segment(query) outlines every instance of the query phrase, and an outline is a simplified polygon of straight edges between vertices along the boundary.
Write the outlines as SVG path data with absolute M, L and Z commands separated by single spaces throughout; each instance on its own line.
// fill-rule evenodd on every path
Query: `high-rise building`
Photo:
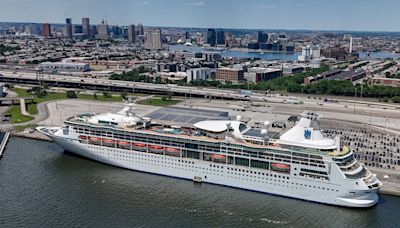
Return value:
M 89 18 L 82 18 L 82 32 L 86 37 L 88 39 L 92 38 L 90 26 L 90 23 Z
M 51 36 L 51 28 L 49 23 L 44 23 L 42 26 L 42 34 L 44 38 L 50 38 Z
M 135 43 L 136 39 L 136 32 L 135 25 L 129 25 L 128 28 L 128 39 L 129 43 Z
M 136 35 L 144 35 L 144 29 L 142 24 L 140 22 L 136 27 Z
M 260 43 L 266 43 L 268 40 L 268 34 L 263 32 L 264 31 L 258 31 L 257 36 L 257 41 Z
M 210 45 L 211 47 L 215 47 L 216 45 L 216 33 L 214 29 L 208 29 L 206 33 L 206 37 L 205 39 L 206 43 Z
M 225 32 L 223 30 L 219 30 L 218 32 L 217 30 L 216 39 L 216 44 L 219 45 L 225 45 Z
M 98 32 L 97 37 L 98 39 L 105 40 L 109 39 L 109 36 L 108 25 L 103 19 L 101 23 L 101 25 L 100 23 L 97 27 L 97 34 Z
M 115 25 L 111 27 L 111 35 L 114 37 L 118 37 L 122 35 L 122 30 L 121 26 L 119 26 Z
M 82 25 L 74 25 L 73 28 L 73 34 L 79 34 L 83 33 Z
M 159 29 L 147 29 L 145 32 L 145 38 L 146 36 L 145 44 L 145 48 L 147 49 L 154 50 L 158 50 L 162 48 L 161 43 L 161 30 Z
M 66 18 L 65 30 L 65 34 L 64 34 L 66 38 L 71 39 L 72 39 L 72 19 L 70 18 Z

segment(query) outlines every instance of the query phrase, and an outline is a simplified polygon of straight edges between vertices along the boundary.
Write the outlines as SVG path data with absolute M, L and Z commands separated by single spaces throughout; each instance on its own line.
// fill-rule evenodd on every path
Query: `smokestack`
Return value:
M 350 42 L 349 51 L 350 55 L 352 52 L 353 38 L 354 37 L 350 37 Z

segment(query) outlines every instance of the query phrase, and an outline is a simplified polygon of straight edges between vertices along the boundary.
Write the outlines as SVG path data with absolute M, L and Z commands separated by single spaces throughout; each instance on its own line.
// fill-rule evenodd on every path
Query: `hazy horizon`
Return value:
M 400 16 L 397 12 L 400 2 L 393 0 L 374 1 L 370 0 L 355 0 L 351 1 L 341 0 L 250 0 L 245 2 L 222 0 L 172 0 L 168 1 L 156 0 L 142 0 L 138 1 L 120 0 L 109 1 L 105 0 L 71 0 L 67 1 L 57 0 L 0 0 L 3 7 L 0 8 L 0 21 L 6 22 L 35 23 L 51 23 L 62 24 L 68 16 L 72 19 L 74 24 L 81 24 L 81 17 L 89 17 L 92 24 L 98 24 L 102 19 L 107 20 L 109 25 L 124 25 L 141 23 L 146 26 L 193 28 L 255 29 L 286 30 L 340 31 L 371 32 L 400 32 L 400 25 L 395 22 L 400 21 Z M 22 8 L 30 13 L 21 13 Z

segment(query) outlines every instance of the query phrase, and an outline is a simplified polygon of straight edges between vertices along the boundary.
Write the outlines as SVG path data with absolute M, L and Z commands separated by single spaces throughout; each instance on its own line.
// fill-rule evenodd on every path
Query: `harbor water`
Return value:
M 373 208 L 363 209 L 342 208 L 237 189 L 207 184 L 197 184 L 189 181 L 127 170 L 103 164 L 67 153 L 54 143 L 12 137 L 0 163 L 0 227 L 150 227 L 272 227 L 400 227 L 400 198 L 391 196 L 382 195 L 379 204 Z

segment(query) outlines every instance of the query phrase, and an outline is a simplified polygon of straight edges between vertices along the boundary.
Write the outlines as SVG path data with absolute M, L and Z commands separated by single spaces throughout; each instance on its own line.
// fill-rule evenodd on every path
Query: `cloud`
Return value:
M 205 2 L 201 1 L 197 2 L 189 2 L 185 3 L 186 6 L 190 6 L 197 7 L 205 6 L 206 5 Z
M 145 5 L 149 5 L 151 3 L 148 1 L 144 1 L 143 4 Z

